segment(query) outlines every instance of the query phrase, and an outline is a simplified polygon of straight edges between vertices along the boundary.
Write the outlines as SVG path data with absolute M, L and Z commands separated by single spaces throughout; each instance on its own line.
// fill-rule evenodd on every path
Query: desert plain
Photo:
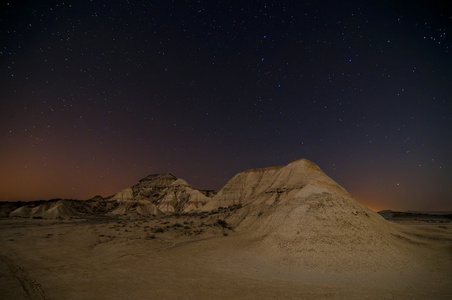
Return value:
M 21 206 L 3 203 L 0 223 L 0 299 L 374 299 L 452 299 L 452 225 L 449 217 L 428 219 L 426 215 L 408 214 L 401 220 L 388 213 L 380 215 L 358 203 L 341 187 L 324 174 L 315 164 L 305 160 L 300 160 L 283 167 L 249 170 L 238 174 L 218 194 L 201 196 L 184 182 L 168 176 L 152 176 L 110 198 L 79 201 L 62 200 Z

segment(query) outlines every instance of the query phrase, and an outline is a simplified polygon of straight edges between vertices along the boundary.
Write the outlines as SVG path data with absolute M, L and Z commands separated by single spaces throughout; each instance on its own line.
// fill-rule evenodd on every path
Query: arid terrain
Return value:
M 99 198 L 83 201 L 59 200 L 21 204 L 5 203 L 1 204 L 0 233 L 0 299 L 7 299 L 288 299 L 452 299 L 452 224 L 448 215 L 426 221 L 426 216 L 386 213 L 378 214 L 356 202 L 347 192 L 328 177 L 315 164 L 302 159 L 283 167 L 249 170 L 238 174 L 217 194 L 195 190 L 179 180 L 168 175 L 148 177 L 136 185 L 108 198 Z M 404 223 L 393 219 L 403 215 Z

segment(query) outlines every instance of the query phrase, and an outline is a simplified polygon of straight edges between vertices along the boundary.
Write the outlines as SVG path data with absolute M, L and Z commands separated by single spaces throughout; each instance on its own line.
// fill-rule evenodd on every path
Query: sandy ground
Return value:
M 452 299 L 452 224 L 406 225 L 407 229 L 418 237 L 418 256 L 421 262 L 400 266 L 388 267 L 379 271 L 362 269 L 353 271 L 336 272 L 304 268 L 270 260 L 255 251 L 247 235 L 235 232 L 211 222 L 190 216 L 167 217 L 139 219 L 115 218 L 94 218 L 82 220 L 0 219 L 0 299 L 244 299 L 436 299 Z

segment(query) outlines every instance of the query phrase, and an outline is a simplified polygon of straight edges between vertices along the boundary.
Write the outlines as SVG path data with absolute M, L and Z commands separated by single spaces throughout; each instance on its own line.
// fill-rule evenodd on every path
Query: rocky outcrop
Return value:
M 149 201 L 145 200 L 134 201 L 132 200 L 121 202 L 118 207 L 111 212 L 112 214 L 119 215 L 128 215 L 155 216 L 159 216 L 164 214 L 157 208 L 157 206 Z
M 246 240 L 246 246 L 252 253 L 261 254 L 266 258 L 278 260 L 290 264 L 298 264 L 306 268 L 316 268 L 341 270 L 345 268 L 356 269 L 371 269 L 386 268 L 396 263 L 400 265 L 416 263 L 416 258 L 410 254 L 413 246 L 423 242 L 418 241 L 419 235 L 410 233 L 408 229 L 386 221 L 378 214 L 357 202 L 346 190 L 329 177 L 315 164 L 305 159 L 292 162 L 285 166 L 247 170 L 236 175 L 213 197 L 211 192 L 198 190 L 192 187 L 185 181 L 170 174 L 159 174 L 147 176 L 134 185 L 108 198 L 99 197 L 85 201 L 56 200 L 36 203 L 20 207 L 11 212 L 9 216 L 16 217 L 67 218 L 91 215 L 122 215 L 143 217 L 197 211 L 223 228 L 239 232 Z M 216 211 L 213 215 L 202 211 Z
M 301 159 L 284 166 L 249 170 L 238 174 L 227 183 L 223 188 L 202 210 L 211 210 L 234 205 L 242 207 L 234 213 L 225 216 L 227 223 L 250 237 L 252 241 L 249 245 L 257 252 L 265 252 L 268 257 L 300 264 L 306 267 L 322 265 L 333 269 L 339 262 L 348 261 L 350 267 L 355 266 L 372 268 L 381 263 L 388 265 L 401 257 L 397 252 L 399 240 L 393 237 L 402 235 L 395 225 L 384 220 L 381 216 L 354 200 L 346 190 L 330 178 L 315 164 L 305 159 Z M 359 256 L 359 262 L 355 257 L 357 252 L 367 254 Z
M 31 203 L 28 205 L 23 206 L 15 210 L 10 213 L 10 217 L 30 217 L 34 218 L 55 219 L 69 219 L 75 217 L 79 217 L 91 213 L 91 208 L 84 201 L 74 200 L 50 200 L 48 201 L 40 201 L 37 203 Z
M 178 178 L 171 174 L 152 174 L 141 180 L 134 186 L 125 189 L 113 196 L 111 199 L 119 202 L 119 207 L 113 213 L 122 214 L 130 212 L 135 212 L 141 215 L 140 211 L 145 211 L 146 216 L 150 214 L 157 215 L 164 213 L 174 213 L 187 212 L 197 210 L 206 204 L 212 198 L 207 196 L 206 192 L 198 190 L 192 187 L 184 180 Z M 146 209 L 142 208 L 146 205 Z
M 207 205 L 202 210 L 209 210 L 239 204 L 245 205 L 246 204 L 260 205 L 269 207 L 281 200 L 287 198 L 301 197 L 313 193 L 329 192 L 345 196 L 349 196 L 348 192 L 330 178 L 315 164 L 305 159 L 301 159 L 293 162 L 286 166 L 264 168 L 260 169 L 253 169 L 242 172 L 233 177 Z
M 27 206 L 23 206 L 16 209 L 9 213 L 10 217 L 30 217 L 31 215 L 31 209 Z
M 76 217 L 82 217 L 94 214 L 105 214 L 139 216 L 158 216 L 167 213 L 182 213 L 198 210 L 211 200 L 214 194 L 213 191 L 198 190 L 192 187 L 184 179 L 179 179 L 171 174 L 153 174 L 142 179 L 136 184 L 131 187 L 127 188 L 112 196 L 105 198 L 97 196 L 85 201 L 56 199 L 47 201 L 40 201 L 32 202 L 11 211 L 8 216 L 16 217 L 51 218 L 49 219 L 61 218 L 66 219 Z

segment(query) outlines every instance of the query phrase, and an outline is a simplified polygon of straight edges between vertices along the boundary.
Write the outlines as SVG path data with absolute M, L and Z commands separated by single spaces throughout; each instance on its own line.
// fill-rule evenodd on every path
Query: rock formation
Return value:
M 186 212 L 198 209 L 206 204 L 212 198 L 205 195 L 208 193 L 196 189 L 192 187 L 183 179 L 179 179 L 171 174 L 153 174 L 142 179 L 135 185 L 122 191 L 111 197 L 111 200 L 119 201 L 119 207 L 112 213 L 117 214 L 131 213 L 134 212 L 143 215 L 158 215 L 163 213 Z
M 68 219 L 73 217 L 77 217 L 84 214 L 91 213 L 91 208 L 84 201 L 72 200 L 63 200 L 59 199 L 57 200 L 43 201 L 39 201 L 36 203 L 31 203 L 28 205 L 20 207 L 11 212 L 10 215 L 12 217 L 30 217 L 34 218 L 55 219 Z
M 285 166 L 250 170 L 239 173 L 228 182 L 223 188 L 202 210 L 209 210 L 238 204 L 241 208 L 236 213 L 225 216 L 227 221 L 236 231 L 240 231 L 250 236 L 256 251 L 265 251 L 267 255 L 289 262 L 301 263 L 304 267 L 324 265 L 332 268 L 340 261 L 349 261 L 350 268 L 355 264 L 373 267 L 386 261 L 389 265 L 391 260 L 399 259 L 397 253 L 401 235 L 396 226 L 384 220 L 381 216 L 354 200 L 347 191 L 330 178 L 315 164 L 305 159 L 300 159 Z M 354 256 L 358 251 L 368 254 L 359 256 L 360 261 Z
M 154 174 L 141 179 L 138 183 L 131 187 L 127 188 L 112 196 L 107 198 L 97 196 L 85 201 L 55 199 L 55 200 L 32 202 L 13 210 L 8 214 L 13 217 L 51 218 L 49 219 L 61 218 L 65 219 L 73 217 L 81 217 L 93 214 L 106 214 L 138 216 L 158 216 L 167 213 L 183 213 L 198 210 L 208 202 L 214 195 L 213 191 L 209 191 L 199 190 L 192 187 L 184 180 L 176 177 L 170 174 Z
M 23 206 L 14 210 L 10 213 L 10 217 L 30 217 L 31 213 L 31 209 L 27 206 Z
M 289 198 L 298 197 L 314 193 L 326 192 L 328 191 L 340 195 L 349 196 L 346 190 L 339 185 L 330 178 L 315 164 L 305 159 L 301 159 L 293 162 L 286 166 L 262 168 L 263 169 L 253 169 L 242 172 L 233 177 L 220 191 L 202 210 L 211 210 L 220 207 L 225 207 L 237 204 L 247 204 L 260 205 L 269 207 L 280 200 L 280 198 Z
M 326 264 L 331 267 L 339 260 L 350 261 L 350 266 L 356 260 L 353 253 L 357 251 L 369 254 L 360 256 L 361 264 L 372 266 L 375 262 L 387 261 L 386 265 L 397 258 L 397 252 L 405 248 L 397 245 L 411 238 L 398 229 L 396 225 L 385 221 L 381 216 L 354 200 L 347 191 L 331 179 L 315 164 L 305 159 L 301 159 L 284 166 L 247 170 L 236 175 L 213 197 L 205 196 L 213 193 L 195 189 L 185 181 L 170 174 L 159 174 L 147 176 L 134 185 L 106 199 L 94 199 L 83 201 L 71 201 L 63 200 L 22 207 L 11 212 L 10 216 L 53 218 L 67 218 L 92 214 L 107 214 L 137 216 L 153 216 L 194 211 L 218 211 L 224 226 L 247 235 L 250 240 L 250 247 L 255 247 L 254 251 L 268 251 L 267 255 L 290 261 L 304 262 L 304 266 L 311 264 Z M 233 209 L 222 209 L 233 206 Z M 326 254 L 319 257 L 318 253 Z
M 235 175 L 214 197 L 210 191 L 201 191 L 192 187 L 185 181 L 170 174 L 159 174 L 147 176 L 131 187 L 127 188 L 108 198 L 96 197 L 86 201 L 66 200 L 42 201 L 19 207 L 10 213 L 11 217 L 63 218 L 116 215 L 141 218 L 195 211 L 199 214 L 190 214 L 194 219 L 198 216 L 213 227 L 217 226 L 226 235 L 234 231 L 241 241 L 240 246 L 253 255 L 272 261 L 299 267 L 305 270 L 316 269 L 335 271 L 356 270 L 376 271 L 396 266 L 410 265 L 422 270 L 422 251 L 416 250 L 419 244 L 425 244 L 418 233 L 406 227 L 386 221 L 383 217 L 354 200 L 348 192 L 324 173 L 317 165 L 305 159 L 292 162 L 285 166 L 248 170 Z

